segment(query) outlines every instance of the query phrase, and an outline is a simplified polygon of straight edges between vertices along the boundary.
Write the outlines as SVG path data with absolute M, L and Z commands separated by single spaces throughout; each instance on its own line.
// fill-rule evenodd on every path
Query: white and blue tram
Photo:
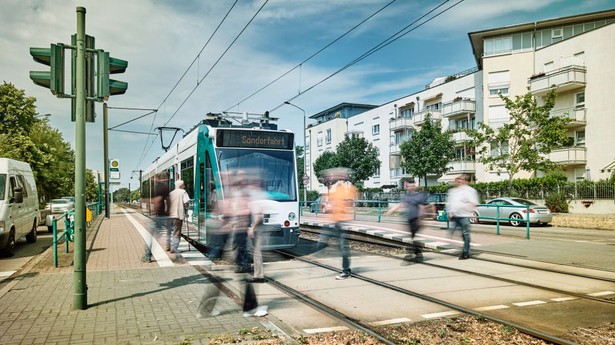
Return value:
M 257 173 L 262 180 L 262 187 L 267 194 L 273 211 L 264 215 L 264 220 L 270 232 L 267 243 L 267 249 L 282 249 L 295 247 L 299 237 L 299 204 L 294 134 L 286 130 L 277 130 L 277 125 L 271 123 L 274 119 L 266 115 L 251 123 L 246 113 L 240 121 L 234 118 L 210 115 L 160 157 L 142 173 L 141 206 L 143 214 L 154 215 L 154 199 L 157 188 L 162 183 L 171 191 L 174 187 L 174 181 L 180 179 L 184 181 L 187 192 L 191 199 L 188 223 L 188 231 L 184 228 L 184 234 L 190 239 L 206 246 L 210 244 L 213 228 L 208 231 L 208 227 L 216 223 L 207 220 L 217 218 L 219 210 L 216 205 L 229 195 L 231 185 L 237 177 L 237 172 Z M 235 119 L 240 125 L 230 122 Z

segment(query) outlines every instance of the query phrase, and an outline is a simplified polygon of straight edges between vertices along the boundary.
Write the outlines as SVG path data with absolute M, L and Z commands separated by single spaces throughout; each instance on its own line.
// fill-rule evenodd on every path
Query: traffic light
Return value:
M 52 94 L 62 96 L 64 95 L 64 47 L 61 43 L 58 44 L 51 44 L 49 48 L 30 48 L 30 54 L 35 61 L 51 67 L 49 71 L 30 71 L 30 79 L 37 85 L 49 88 Z
M 95 101 L 96 93 L 94 81 L 95 69 L 94 58 L 94 54 L 91 50 L 95 49 L 95 38 L 86 34 L 85 40 L 86 42 L 86 48 L 85 57 L 86 61 L 85 65 L 86 83 L 86 109 L 85 118 L 86 122 L 95 122 Z M 77 51 L 73 49 L 71 62 L 72 72 L 71 94 L 74 96 L 76 95 L 76 59 Z M 71 119 L 74 123 L 76 120 L 76 98 L 73 97 L 71 101 Z M 71 36 L 71 45 L 76 46 L 77 42 L 76 33 Z
M 98 66 L 97 67 L 98 74 L 97 75 L 97 88 L 98 92 L 97 97 L 105 99 L 112 95 L 124 94 L 128 88 L 128 83 L 116 80 L 109 79 L 109 74 L 117 74 L 125 72 L 128 64 L 129 63 L 125 60 L 110 57 L 108 52 L 106 52 L 102 51 L 98 51 L 97 62 Z

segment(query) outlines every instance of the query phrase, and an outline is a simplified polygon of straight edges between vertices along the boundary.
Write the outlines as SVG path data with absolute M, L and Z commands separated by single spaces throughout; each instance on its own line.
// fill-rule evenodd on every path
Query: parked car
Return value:
M 327 196 L 322 196 L 313 201 L 310 207 L 310 212 L 314 213 L 318 210 L 318 213 L 330 213 L 331 211 L 331 206 L 328 200 Z
M 511 225 L 516 227 L 524 225 L 527 218 L 528 207 L 529 205 L 529 218 L 530 224 L 549 224 L 552 220 L 552 215 L 550 211 L 547 207 L 537 205 L 531 201 L 525 199 L 519 198 L 502 197 L 490 200 L 486 204 L 478 206 L 474 216 L 479 217 L 490 217 L 490 219 L 469 218 L 472 223 L 487 221 L 495 222 L 499 211 L 499 219 L 511 219 L 503 221 L 508 221 Z
M 58 199 L 53 199 L 46 205 L 46 209 L 51 210 L 52 215 L 53 214 L 61 214 L 74 209 L 74 202 L 68 199 L 62 198 Z
M 66 199 L 74 203 L 75 203 L 75 197 L 71 196 L 64 196 L 60 198 L 62 199 Z
M 15 255 L 16 241 L 25 236 L 27 242 L 32 243 L 36 242 L 39 213 L 39 204 L 36 184 L 32 170 L 28 163 L 7 158 L 0 158 L 0 253 L 5 256 L 10 257 Z

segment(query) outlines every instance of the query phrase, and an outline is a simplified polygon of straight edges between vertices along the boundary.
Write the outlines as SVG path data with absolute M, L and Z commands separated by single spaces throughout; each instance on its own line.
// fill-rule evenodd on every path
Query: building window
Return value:
M 584 92 L 580 92 L 575 95 L 575 107 L 577 108 L 581 108 L 585 107 L 585 96 Z
M 494 87 L 489 89 L 490 95 L 488 96 L 493 97 L 498 97 L 500 93 L 504 96 L 508 96 L 509 91 L 509 87 L 507 86 L 505 87 Z
M 378 124 L 372 126 L 372 134 L 375 135 L 379 134 L 380 132 L 380 125 Z
M 575 131 L 575 146 L 585 146 L 585 130 Z
M 331 129 L 327 129 L 326 132 L 325 140 L 326 144 L 330 144 L 331 142 Z
M 407 118 L 411 118 L 414 113 L 414 108 L 409 108 L 401 110 L 401 117 Z

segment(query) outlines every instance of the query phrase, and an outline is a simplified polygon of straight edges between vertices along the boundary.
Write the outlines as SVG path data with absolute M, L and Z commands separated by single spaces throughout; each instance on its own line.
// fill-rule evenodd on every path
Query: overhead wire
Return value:
M 388 3 L 366 18 L 348 30 L 343 34 L 332 41 L 295 66 L 279 76 L 267 84 L 257 90 L 234 105 L 226 109 L 225 111 L 228 111 L 246 101 L 281 79 L 290 73 L 298 68 L 300 68 L 306 63 L 337 42 L 349 34 L 363 24 L 381 12 L 397 0 L 393 0 Z
M 314 84 L 305 90 L 294 96 L 270 110 L 270 112 L 273 112 L 286 104 L 285 102 L 290 102 L 310 91 L 317 86 L 321 84 L 355 64 L 359 62 L 383 48 L 394 42 L 439 16 L 463 2 L 465 0 L 460 0 L 454 4 L 438 13 L 412 28 L 409 28 L 451 0 L 445 0 L 437 6 L 423 15 L 394 34 L 390 36 L 384 41 L 373 47 L 363 54 L 336 71 L 331 74 L 320 81 Z

